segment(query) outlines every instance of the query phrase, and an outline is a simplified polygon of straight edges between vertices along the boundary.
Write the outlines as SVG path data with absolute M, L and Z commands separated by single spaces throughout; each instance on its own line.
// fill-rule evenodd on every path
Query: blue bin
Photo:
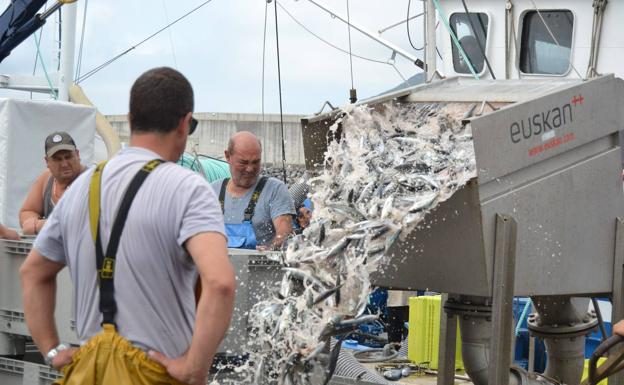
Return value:
M 599 328 L 598 328 L 586 337 L 585 354 L 585 359 L 589 359 L 602 340 L 602 335 Z M 609 322 L 603 322 L 606 330 L 607 336 L 612 336 L 612 324 Z
M 529 344 L 530 336 L 527 323 L 528 315 L 521 321 L 519 332 L 516 338 L 515 345 L 514 364 L 521 367 L 528 369 Z M 534 370 L 541 373 L 545 370 L 546 364 L 546 353 L 544 343 L 540 339 L 536 339 Z M 516 297 L 513 303 L 513 313 L 516 326 L 529 299 L 530 298 Z

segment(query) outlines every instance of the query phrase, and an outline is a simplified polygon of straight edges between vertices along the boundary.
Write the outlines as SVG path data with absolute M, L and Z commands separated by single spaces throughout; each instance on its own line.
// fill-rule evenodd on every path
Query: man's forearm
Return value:
M 54 319 L 54 314 L 56 291 L 56 279 L 45 281 L 32 281 L 27 277 L 23 277 L 23 303 L 26 322 L 33 339 L 40 351 L 44 355 L 50 350 L 59 344 L 59 339 Z
M 193 372 L 206 374 L 209 369 L 217 349 L 227 331 L 233 310 L 234 302 L 234 291 L 227 288 L 217 288 L 207 285 L 202 287 L 202 291 L 196 312 L 195 328 L 187 357 L 187 361 L 191 368 L 193 368 Z
M 282 215 L 272 220 L 275 230 L 276 234 L 271 243 L 272 248 L 280 248 L 285 240 L 290 234 L 292 231 L 292 219 L 291 215 Z
M 273 239 L 272 244 L 271 242 L 272 249 L 278 249 L 280 248 L 287 237 L 289 233 L 283 234 L 281 234 L 277 233 L 275 237 Z
M 22 230 L 24 234 L 33 235 L 37 234 L 41 229 L 45 223 L 45 221 L 40 219 L 39 214 L 33 211 L 24 211 L 20 213 L 20 223 Z

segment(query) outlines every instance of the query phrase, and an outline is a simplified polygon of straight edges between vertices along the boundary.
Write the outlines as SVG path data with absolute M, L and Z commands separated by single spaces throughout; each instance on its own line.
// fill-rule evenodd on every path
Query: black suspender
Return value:
M 253 217 L 255 210 L 256 205 L 259 199 L 263 189 L 266 184 L 268 180 L 268 176 L 262 176 L 256 186 L 249 203 L 244 213 L 244 221 L 251 221 Z M 225 196 L 228 182 L 230 178 L 225 178 L 222 183 L 219 196 L 219 201 L 221 205 L 222 212 L 225 212 Z
M 89 201 L 92 235 L 95 235 L 95 244 L 97 273 L 100 289 L 100 299 L 99 308 L 103 316 L 103 324 L 115 324 L 114 320 L 117 309 L 114 293 L 114 274 L 116 255 L 119 246 L 120 240 L 131 205 L 139 189 L 150 173 L 164 161 L 160 159 L 155 159 L 145 164 L 136 174 L 128 186 L 121 203 L 114 221 L 109 242 L 105 254 L 102 247 L 99 221 L 100 203 L 100 180 L 104 164 L 98 165 L 92 178 Z
M 258 183 L 250 199 L 250 201 L 244 213 L 244 221 L 251 221 L 254 214 L 256 205 L 258 201 L 262 191 L 269 177 L 263 176 Z
M 225 178 L 222 183 L 219 196 L 219 201 L 221 206 L 222 212 L 223 214 L 225 211 L 225 207 L 224 209 L 225 201 L 225 197 L 228 181 L 229 183 L 230 178 Z

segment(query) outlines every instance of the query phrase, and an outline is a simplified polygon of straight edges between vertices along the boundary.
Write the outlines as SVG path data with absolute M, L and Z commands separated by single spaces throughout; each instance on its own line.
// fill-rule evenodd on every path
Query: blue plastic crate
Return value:
M 585 351 L 585 359 L 590 358 L 591 356 L 602 340 L 602 335 L 599 328 L 598 328 L 587 336 L 586 340 Z M 606 330 L 607 336 L 612 336 L 612 324 L 609 322 L 603 322 Z

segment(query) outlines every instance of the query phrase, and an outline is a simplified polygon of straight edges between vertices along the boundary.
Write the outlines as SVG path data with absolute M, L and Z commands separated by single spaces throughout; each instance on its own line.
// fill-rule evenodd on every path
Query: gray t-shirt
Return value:
M 272 177 L 267 180 L 256 205 L 252 221 L 258 245 L 269 245 L 275 236 L 275 230 L 272 220 L 279 216 L 288 214 L 295 215 L 294 204 L 286 186 L 282 181 Z M 242 223 L 244 216 L 244 212 L 250 201 L 252 194 L 255 189 L 255 185 L 243 196 L 238 198 L 232 197 L 227 191 L 225 195 L 224 213 L 225 223 L 232 224 Z M 211 183 L 217 197 L 219 195 L 223 181 L 223 179 Z
M 139 348 L 159 351 L 170 357 L 179 357 L 189 348 L 193 330 L 195 315 L 194 287 L 197 279 L 197 272 L 192 259 L 183 248 L 185 241 L 201 232 L 216 232 L 224 234 L 223 219 L 218 201 L 208 183 L 198 174 L 169 162 L 160 165 L 147 178 L 133 201 L 120 242 L 115 269 L 115 296 L 118 308 L 116 319 L 119 333 Z M 77 334 L 82 343 L 100 331 L 99 290 L 97 285 L 94 244 L 90 232 L 88 202 L 89 185 L 94 168 L 91 168 L 76 179 L 65 193 L 35 241 L 34 247 L 46 258 L 67 265 L 74 287 Z M 112 223 L 127 186 L 138 170 L 148 161 L 160 156 L 144 148 L 131 147 L 121 151 L 105 165 L 102 178 L 100 227 L 104 251 L 108 244 Z

